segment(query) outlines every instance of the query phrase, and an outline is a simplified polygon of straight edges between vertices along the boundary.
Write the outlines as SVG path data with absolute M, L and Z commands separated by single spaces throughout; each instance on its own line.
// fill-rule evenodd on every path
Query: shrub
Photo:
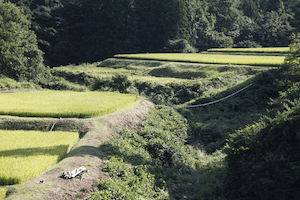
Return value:
M 190 45 L 186 39 L 178 39 L 174 40 L 169 40 L 165 48 L 165 49 L 167 52 L 182 53 L 196 53 L 198 50 Z
M 122 93 L 126 92 L 129 86 L 132 84 L 130 80 L 129 80 L 127 75 L 117 74 L 112 77 L 113 83 L 113 88 L 114 88 L 121 92 Z

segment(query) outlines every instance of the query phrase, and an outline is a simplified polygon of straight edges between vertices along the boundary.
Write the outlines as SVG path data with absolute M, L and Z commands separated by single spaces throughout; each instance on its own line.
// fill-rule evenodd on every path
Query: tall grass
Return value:
M 0 130 L 0 185 L 9 185 L 23 182 L 39 175 L 50 166 L 56 163 L 59 159 L 63 157 L 70 148 L 79 138 L 78 133 L 72 132 L 51 132 L 29 131 L 8 131 Z
M 54 91 L 49 90 L 45 91 L 26 92 L 12 93 L 6 93 L 0 94 L 0 114 L 5 115 L 23 116 L 32 117 L 76 117 L 85 118 L 98 116 L 110 113 L 132 102 L 136 101 L 136 95 L 105 92 L 84 92 L 62 91 Z
M 223 64 L 249 65 L 266 66 L 274 66 L 283 65 L 285 57 L 283 56 L 264 56 L 242 55 L 235 55 L 213 54 L 190 53 L 147 53 L 145 54 L 120 54 L 113 56 L 119 58 L 143 59 L 171 61 L 192 62 L 197 63 Z

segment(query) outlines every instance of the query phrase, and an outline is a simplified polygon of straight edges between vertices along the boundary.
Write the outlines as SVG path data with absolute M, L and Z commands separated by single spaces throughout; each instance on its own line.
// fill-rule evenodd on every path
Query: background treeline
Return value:
M 288 36 L 293 32 L 299 32 L 300 0 L 214 0 L 208 1 L 198 0 L 109 0 L 22 0 L 6 0 L 23 7 L 27 12 L 32 14 L 32 29 L 37 35 L 39 48 L 44 52 L 45 64 L 51 66 L 65 65 L 71 63 L 91 62 L 98 61 L 118 53 L 153 52 L 167 51 L 172 52 L 191 52 L 204 50 L 213 47 L 231 47 L 285 46 L 289 44 Z

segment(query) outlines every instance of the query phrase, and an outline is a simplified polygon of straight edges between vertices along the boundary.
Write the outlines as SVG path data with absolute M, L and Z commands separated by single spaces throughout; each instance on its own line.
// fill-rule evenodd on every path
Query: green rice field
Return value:
M 284 62 L 285 56 L 264 56 L 242 55 L 236 55 L 214 54 L 192 53 L 145 53 L 143 54 L 119 54 L 114 56 L 115 58 L 119 58 L 142 59 L 157 60 L 170 61 L 189 62 L 198 63 L 221 64 L 228 64 L 245 65 L 268 66 L 275 66 L 282 65 Z
M 79 138 L 78 133 L 72 132 L 59 132 L 55 131 L 51 132 L 29 131 L 14 131 L 0 130 L 0 185 L 7 185 L 21 183 L 39 175 L 50 166 L 54 164 L 65 155 L 70 148 Z
M 47 90 L 43 91 L 24 92 L 10 93 L 0 93 L 0 115 L 7 115 L 29 117 L 65 117 L 85 118 L 94 117 L 107 114 L 113 112 L 126 105 L 136 101 L 136 95 L 115 93 L 111 92 L 85 92 L 63 91 L 55 91 Z
M 289 51 L 289 47 L 263 47 L 261 48 L 213 48 L 206 50 L 209 52 L 241 52 L 264 53 L 288 53 Z
M 7 189 L 5 188 L 1 188 L 0 186 L 0 199 L 1 199 L 5 198 Z

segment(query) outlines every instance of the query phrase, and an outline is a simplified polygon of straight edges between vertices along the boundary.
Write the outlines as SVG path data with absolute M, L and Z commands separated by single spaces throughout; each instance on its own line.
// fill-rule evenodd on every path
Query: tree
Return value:
M 43 55 L 42 51 L 38 49 L 37 41 L 36 36 L 33 31 L 30 30 L 30 16 L 21 9 L 11 3 L 4 3 L 0 2 L 0 73 L 11 78 L 21 81 L 30 81 L 28 80 L 38 81 L 44 79 L 46 75 L 45 70 L 43 63 Z
M 138 25 L 139 29 L 138 36 L 142 51 L 157 51 L 162 49 L 169 40 L 178 39 L 188 39 L 187 33 L 185 28 L 187 24 L 186 8 L 185 1 L 179 0 L 142 0 L 140 1 L 136 1 L 136 10 L 138 17 Z
M 207 4 L 202 4 L 197 8 L 196 13 L 193 24 L 194 30 L 196 34 L 195 44 L 191 44 L 196 47 L 199 51 L 205 50 L 209 48 L 226 47 L 231 47 L 233 43 L 233 41 L 231 37 L 227 36 L 222 32 L 217 31 L 215 26 L 217 22 L 217 19 L 215 15 L 209 13 Z
M 291 33 L 292 33 L 293 29 L 290 24 L 288 20 L 292 17 L 286 11 L 284 6 L 282 2 L 280 0 L 279 4 L 278 11 L 271 10 L 273 11 L 268 12 L 258 20 L 259 30 L 258 34 L 260 42 L 263 46 L 287 46 L 289 43 L 288 38 Z
M 296 34 L 292 34 L 290 37 L 291 41 L 289 54 L 288 55 L 285 60 L 285 63 L 290 66 L 296 67 L 300 67 L 300 33 Z

